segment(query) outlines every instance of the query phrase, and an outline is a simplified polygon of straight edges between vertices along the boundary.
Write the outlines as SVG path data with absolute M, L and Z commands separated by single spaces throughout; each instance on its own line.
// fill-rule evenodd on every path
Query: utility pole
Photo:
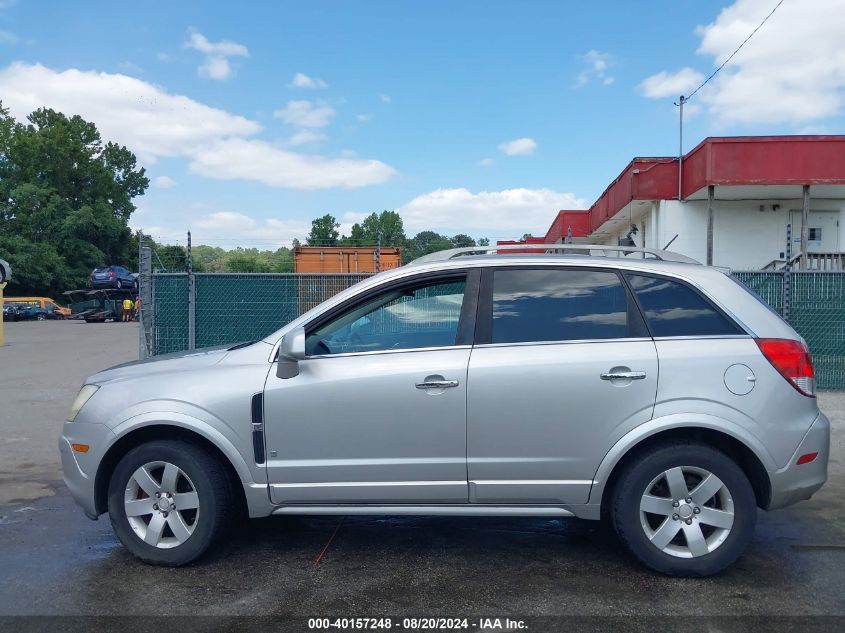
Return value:
M 678 200 L 682 202 L 682 174 L 683 152 L 683 111 L 684 105 L 687 100 L 685 96 L 681 95 L 678 102 L 674 104 L 679 107 L 679 142 L 678 165 Z
M 381 230 L 379 230 L 378 234 L 376 251 L 375 256 L 375 267 L 376 273 L 381 272 L 381 264 L 380 260 L 381 252 L 381 241 L 382 237 Z

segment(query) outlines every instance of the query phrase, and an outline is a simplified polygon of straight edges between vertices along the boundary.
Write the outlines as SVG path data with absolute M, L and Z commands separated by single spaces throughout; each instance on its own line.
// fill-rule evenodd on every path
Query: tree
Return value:
M 347 246 L 356 246 L 365 245 L 366 241 L 364 237 L 364 231 L 360 223 L 354 223 L 351 228 L 351 233 L 349 237 L 343 236 L 340 241 L 341 244 Z
M 381 214 L 371 213 L 362 223 L 362 230 L 365 243 L 373 245 L 377 244 L 380 237 L 381 245 L 387 247 L 401 247 L 404 243 L 406 238 L 402 220 L 398 212 L 385 210 Z
M 339 233 L 337 229 L 341 226 L 331 214 L 327 214 L 312 221 L 312 227 L 307 240 L 308 245 L 313 246 L 336 246 L 338 242 Z
M 11 262 L 15 271 L 8 292 L 58 295 L 62 290 L 84 286 L 92 269 L 98 265 L 119 264 L 128 266 L 137 261 L 137 242 L 127 224 L 135 209 L 134 198 L 144 193 L 149 183 L 143 168 L 138 168 L 135 156 L 126 148 L 110 142 L 104 144 L 95 125 L 77 116 L 69 117 L 50 109 L 39 109 L 30 114 L 26 123 L 15 122 L 0 103 L 0 255 Z
M 490 239 L 486 237 L 483 237 L 478 239 L 477 244 L 479 246 L 489 246 L 490 244 Z
M 406 242 L 404 260 L 409 261 L 430 253 L 453 248 L 453 245 L 449 237 L 441 235 L 432 231 L 422 231 Z
M 451 238 L 451 242 L 455 248 L 470 247 L 476 246 L 476 241 L 468 235 L 464 234 L 458 234 Z

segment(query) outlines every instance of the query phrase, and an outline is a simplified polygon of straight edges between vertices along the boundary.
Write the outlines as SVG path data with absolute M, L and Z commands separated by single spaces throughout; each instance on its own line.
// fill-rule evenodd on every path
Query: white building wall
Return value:
M 714 265 L 740 269 L 758 270 L 774 260 L 783 259 L 786 249 L 786 232 L 788 222 L 793 221 L 793 254 L 800 252 L 800 212 L 803 201 L 797 200 L 744 200 L 738 201 L 716 200 L 714 204 Z M 652 208 L 631 217 L 630 210 L 623 210 L 617 217 L 631 218 L 641 229 L 646 223 L 645 247 L 662 248 L 677 235 L 669 249 L 683 254 L 702 262 L 706 262 L 707 200 L 679 202 L 673 199 L 653 202 Z M 810 244 L 808 250 L 812 252 L 845 251 L 845 200 L 811 199 L 809 225 L 822 227 L 822 242 Z M 618 237 L 627 234 L 630 225 L 628 221 L 616 223 L 617 228 L 602 236 L 601 243 L 616 245 Z M 642 244 L 642 234 L 634 238 L 638 244 Z

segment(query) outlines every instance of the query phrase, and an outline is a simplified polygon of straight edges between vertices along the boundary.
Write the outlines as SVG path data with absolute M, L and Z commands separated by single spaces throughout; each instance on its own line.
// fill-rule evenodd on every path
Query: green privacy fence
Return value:
M 149 275 L 151 290 L 147 295 L 149 305 L 143 305 L 142 318 L 149 321 L 146 341 L 142 340 L 142 356 L 153 355 L 262 338 L 328 298 L 367 277 L 363 274 L 211 274 L 156 273 Z M 748 286 L 785 319 L 806 339 L 813 355 L 818 386 L 822 388 L 845 388 L 845 272 L 736 271 L 733 276 Z
M 733 275 L 748 286 L 785 318 L 806 341 L 812 353 L 816 374 L 817 386 L 821 388 L 845 388 L 845 272 L 817 272 L 813 271 L 785 272 L 736 271 Z
M 368 276 L 364 274 L 248 274 L 220 273 L 216 274 L 156 273 L 151 275 L 150 306 L 142 306 L 142 318 L 151 318 L 150 340 L 142 343 L 142 356 L 162 354 L 190 349 L 229 344 L 263 338 L 313 307 Z

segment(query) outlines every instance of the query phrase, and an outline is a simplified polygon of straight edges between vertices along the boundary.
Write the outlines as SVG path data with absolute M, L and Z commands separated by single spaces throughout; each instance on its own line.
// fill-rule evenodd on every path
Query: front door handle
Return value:
M 637 380 L 641 380 L 646 378 L 646 373 L 641 371 L 610 371 L 599 375 L 602 380 L 614 380 L 618 379 Z
M 453 388 L 459 386 L 459 380 L 454 380 L 441 379 L 437 380 L 426 380 L 416 383 L 416 388 L 421 389 L 438 389 Z

